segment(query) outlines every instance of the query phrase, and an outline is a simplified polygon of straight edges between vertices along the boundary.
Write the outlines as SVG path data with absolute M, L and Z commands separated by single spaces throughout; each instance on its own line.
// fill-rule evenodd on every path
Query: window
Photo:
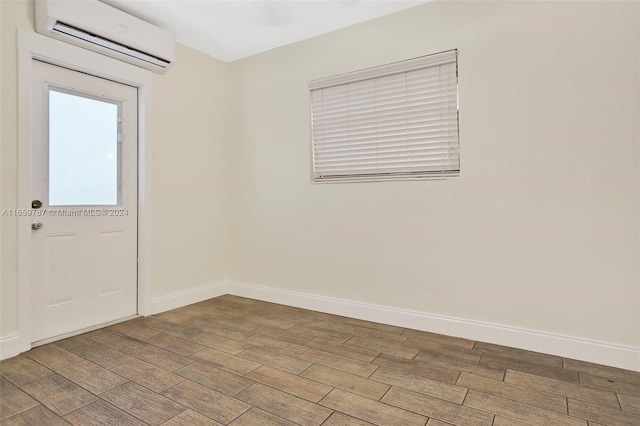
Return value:
M 69 93 L 56 89 L 49 89 L 49 172 L 48 176 L 49 186 L 49 206 L 117 205 L 119 197 L 119 166 L 120 156 L 118 142 L 119 104 L 97 100 L 79 93 Z
M 408 179 L 458 175 L 460 171 L 458 130 L 457 75 L 457 50 L 450 51 L 313 81 L 309 85 L 311 97 L 313 180 L 317 182 L 336 181 Z

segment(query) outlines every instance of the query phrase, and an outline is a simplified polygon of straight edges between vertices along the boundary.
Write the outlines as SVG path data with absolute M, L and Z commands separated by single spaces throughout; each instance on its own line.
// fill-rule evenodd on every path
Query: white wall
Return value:
M 177 62 L 166 76 L 154 75 L 153 84 L 151 143 L 153 155 L 150 164 L 152 172 L 152 245 L 151 249 L 152 269 L 152 298 L 157 298 L 210 284 L 227 278 L 226 233 L 226 183 L 223 177 L 226 169 L 225 150 L 229 139 L 225 123 L 227 112 L 227 67 L 220 61 L 181 45 L 177 45 Z M 16 28 L 32 30 L 34 26 L 33 1 L 0 1 L 2 44 L 1 116 L 2 122 L 0 209 L 17 208 L 17 91 Z M 0 300 L 0 339 L 17 332 L 17 246 L 16 223 L 14 218 L 2 217 L 2 244 Z
M 154 75 L 152 109 L 152 208 L 152 282 L 154 298 L 165 296 L 203 286 L 228 278 L 227 233 L 227 148 L 231 139 L 226 124 L 231 114 L 228 108 L 228 69 L 225 64 L 190 48 L 178 44 L 176 64 L 165 76 Z
M 236 62 L 232 66 L 242 119 L 236 122 L 232 159 L 235 170 L 232 197 L 232 277 L 235 281 L 289 290 L 640 348 L 638 119 L 639 111 L 638 3 L 508 2 L 436 2 Z M 461 177 L 437 181 L 310 185 L 310 136 L 307 83 L 314 79 L 454 48 L 459 49 Z

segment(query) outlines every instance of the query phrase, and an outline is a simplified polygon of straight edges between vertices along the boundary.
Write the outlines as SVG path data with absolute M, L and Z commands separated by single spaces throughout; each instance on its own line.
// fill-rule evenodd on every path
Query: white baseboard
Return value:
M 29 347 L 25 348 L 25 343 L 20 338 L 18 334 L 16 334 L 0 338 L 0 360 L 8 359 L 28 350 Z
M 627 347 L 601 342 L 475 321 L 448 317 L 388 307 L 314 295 L 298 292 L 234 282 L 229 282 L 227 286 L 229 294 L 306 309 L 397 326 L 448 335 L 539 352 L 636 371 L 640 371 L 640 348 Z
M 601 342 L 469 320 L 448 317 L 358 302 L 230 281 L 221 281 L 214 284 L 153 299 L 152 304 L 152 313 L 156 314 L 228 294 L 343 316 L 419 330 L 459 337 L 539 352 L 616 367 L 640 372 L 640 348 L 628 347 Z M 0 339 L 0 359 L 6 359 L 25 351 L 24 344 L 17 334 Z
M 199 302 L 224 295 L 229 293 L 229 282 L 225 281 L 221 281 L 208 286 L 204 286 L 170 295 L 152 299 L 152 314 L 156 314 L 182 307 Z

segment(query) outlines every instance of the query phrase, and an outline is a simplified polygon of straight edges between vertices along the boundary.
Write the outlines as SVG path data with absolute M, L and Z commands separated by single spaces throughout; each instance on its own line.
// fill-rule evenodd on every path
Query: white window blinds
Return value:
M 458 134 L 457 83 L 457 50 L 453 50 L 410 60 L 313 81 L 309 85 L 311 95 L 312 139 L 314 181 L 422 178 L 432 176 L 456 176 L 460 170 Z

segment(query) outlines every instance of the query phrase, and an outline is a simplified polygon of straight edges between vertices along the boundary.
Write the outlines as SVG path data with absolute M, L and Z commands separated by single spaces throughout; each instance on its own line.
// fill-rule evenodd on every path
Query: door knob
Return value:
M 32 230 L 38 230 L 42 228 L 43 226 L 42 222 L 38 221 L 34 221 L 31 226 L 32 228 Z

